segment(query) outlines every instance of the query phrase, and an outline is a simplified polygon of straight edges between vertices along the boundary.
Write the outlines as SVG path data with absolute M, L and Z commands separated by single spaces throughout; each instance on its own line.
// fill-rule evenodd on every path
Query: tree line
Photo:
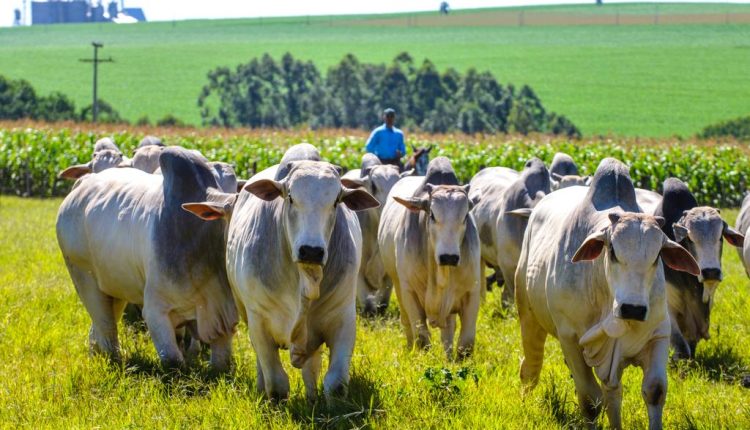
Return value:
M 441 72 L 427 59 L 418 65 L 408 53 L 401 53 L 389 64 L 373 64 L 360 62 L 354 55 L 348 54 L 323 75 L 311 61 L 302 61 L 287 53 L 277 62 L 269 53 L 234 67 L 220 67 L 208 72 L 208 83 L 203 87 L 198 100 L 203 125 L 230 127 L 268 127 L 283 128 L 299 126 L 368 129 L 380 123 L 380 111 L 389 106 L 397 111 L 402 126 L 435 133 L 458 131 L 466 133 L 516 133 L 527 134 L 533 132 L 580 137 L 580 131 L 567 117 L 546 110 L 535 92 L 527 85 L 517 88 L 513 84 L 501 85 L 490 72 L 471 69 L 462 74 L 452 68 Z

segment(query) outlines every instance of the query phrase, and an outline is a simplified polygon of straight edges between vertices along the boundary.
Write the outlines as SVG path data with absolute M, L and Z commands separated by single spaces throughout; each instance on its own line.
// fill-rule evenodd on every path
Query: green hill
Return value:
M 103 56 L 113 56 L 115 63 L 100 66 L 100 95 L 131 121 L 146 115 L 153 121 L 170 113 L 190 123 L 200 123 L 196 101 L 208 71 L 218 66 L 232 66 L 268 51 L 277 57 L 288 51 L 303 59 L 311 59 L 325 69 L 350 52 L 369 62 L 389 62 L 398 52 L 407 51 L 416 59 L 429 58 L 440 68 L 453 67 L 464 70 L 471 67 L 491 70 L 502 83 L 531 84 L 549 109 L 566 115 L 587 134 L 659 136 L 695 134 L 706 125 L 750 113 L 750 89 L 746 77 L 750 64 L 750 5 L 700 4 L 623 4 L 602 6 L 563 6 L 462 11 L 443 18 L 434 13 L 388 15 L 166 22 L 130 25 L 96 24 L 0 29 L 0 74 L 29 80 L 42 93 L 58 90 L 70 95 L 80 106 L 91 102 L 91 65 L 77 60 L 91 56 L 91 40 L 104 42 Z

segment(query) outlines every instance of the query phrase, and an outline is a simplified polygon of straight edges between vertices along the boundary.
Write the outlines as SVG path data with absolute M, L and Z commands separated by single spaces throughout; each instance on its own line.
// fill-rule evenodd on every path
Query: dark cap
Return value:
M 388 115 L 395 115 L 396 113 L 396 111 L 392 108 L 386 108 L 383 112 L 383 114 L 387 116 Z

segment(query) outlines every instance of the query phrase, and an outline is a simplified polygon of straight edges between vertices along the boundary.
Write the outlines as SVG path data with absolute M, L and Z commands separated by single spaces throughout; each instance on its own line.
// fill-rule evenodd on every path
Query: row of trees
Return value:
M 93 108 L 89 105 L 78 111 L 73 101 L 65 95 L 59 92 L 54 92 L 46 96 L 38 95 L 36 91 L 27 80 L 12 80 L 0 75 L 0 119 L 12 120 L 23 119 L 31 119 L 54 122 L 59 121 L 91 121 Z M 119 123 L 124 121 L 113 107 L 103 100 L 99 100 L 99 122 Z
M 431 61 L 425 60 L 418 66 L 407 53 L 399 54 L 389 65 L 363 63 L 350 53 L 323 75 L 311 61 L 300 61 L 287 52 L 278 63 L 268 54 L 239 65 L 234 70 L 223 66 L 208 73 L 208 82 L 203 88 L 198 100 L 204 125 L 260 127 L 284 127 L 307 125 L 313 128 L 332 127 L 369 128 L 381 122 L 379 113 L 386 107 L 393 107 L 399 113 L 402 126 L 417 127 L 428 132 L 445 132 L 458 130 L 468 133 L 518 132 L 524 134 L 532 132 L 548 133 L 579 137 L 581 131 L 566 117 L 547 111 L 533 90 L 526 85 L 518 89 L 511 84 L 503 87 L 491 73 L 470 69 L 464 75 L 451 68 L 440 73 Z

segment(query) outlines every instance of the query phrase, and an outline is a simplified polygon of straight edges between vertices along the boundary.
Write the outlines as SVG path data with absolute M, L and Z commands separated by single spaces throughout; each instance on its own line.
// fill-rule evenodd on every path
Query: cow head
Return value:
M 552 190 L 556 190 L 573 186 L 588 186 L 591 181 L 591 176 L 567 175 L 561 175 L 557 173 L 551 173 L 551 186 Z
M 451 186 L 447 185 L 435 186 L 427 183 L 426 188 L 428 195 L 423 197 L 402 198 L 394 195 L 396 201 L 412 211 L 424 211 L 427 216 L 429 249 L 435 252 L 432 257 L 439 266 L 458 266 L 461 256 L 461 247 L 466 229 L 470 209 L 468 195 L 469 185 L 461 186 Z
M 386 200 L 387 196 L 391 189 L 400 178 L 398 167 L 393 165 L 375 165 L 363 169 L 362 176 L 358 178 L 342 178 L 341 182 L 345 187 L 354 189 L 362 187 L 377 199 L 382 205 Z
M 336 221 L 338 206 L 341 202 L 352 210 L 358 211 L 378 207 L 378 201 L 364 189 L 350 189 L 342 185 L 337 169 L 329 163 L 314 161 L 300 161 L 290 163 L 288 176 L 279 181 L 263 179 L 246 184 L 245 189 L 256 196 L 267 201 L 283 198 L 282 222 L 292 259 L 298 266 L 303 276 L 309 280 L 305 294 L 310 300 L 319 296 L 319 284 L 322 279 L 322 267 L 327 263 L 329 242 Z
M 594 260 L 603 253 L 605 273 L 610 292 L 613 297 L 613 314 L 617 319 L 645 321 L 648 315 L 651 290 L 660 269 L 659 261 L 674 269 L 698 275 L 700 271 L 697 264 L 691 255 L 677 243 L 668 239 L 661 229 L 665 222 L 663 218 L 637 213 L 609 213 L 610 226 L 587 237 L 573 257 L 573 262 Z
M 744 244 L 744 236 L 732 228 L 722 219 L 718 210 L 710 207 L 695 207 L 684 211 L 680 220 L 672 225 L 676 241 L 686 248 L 694 257 L 698 263 L 700 269 L 699 280 L 704 285 L 702 301 L 708 304 L 723 277 L 721 262 L 722 250 L 722 237 L 733 246 L 740 247 Z
M 64 179 L 77 179 L 86 174 L 91 173 L 98 173 L 110 168 L 117 167 L 123 162 L 123 155 L 119 150 L 111 149 L 104 149 L 94 152 L 91 162 L 86 163 L 69 167 L 60 173 L 58 176 Z
M 138 148 L 135 151 L 132 158 L 121 163 L 118 167 L 132 167 L 147 173 L 155 173 L 160 168 L 159 159 L 160 156 L 165 147 L 156 145 L 146 145 Z

